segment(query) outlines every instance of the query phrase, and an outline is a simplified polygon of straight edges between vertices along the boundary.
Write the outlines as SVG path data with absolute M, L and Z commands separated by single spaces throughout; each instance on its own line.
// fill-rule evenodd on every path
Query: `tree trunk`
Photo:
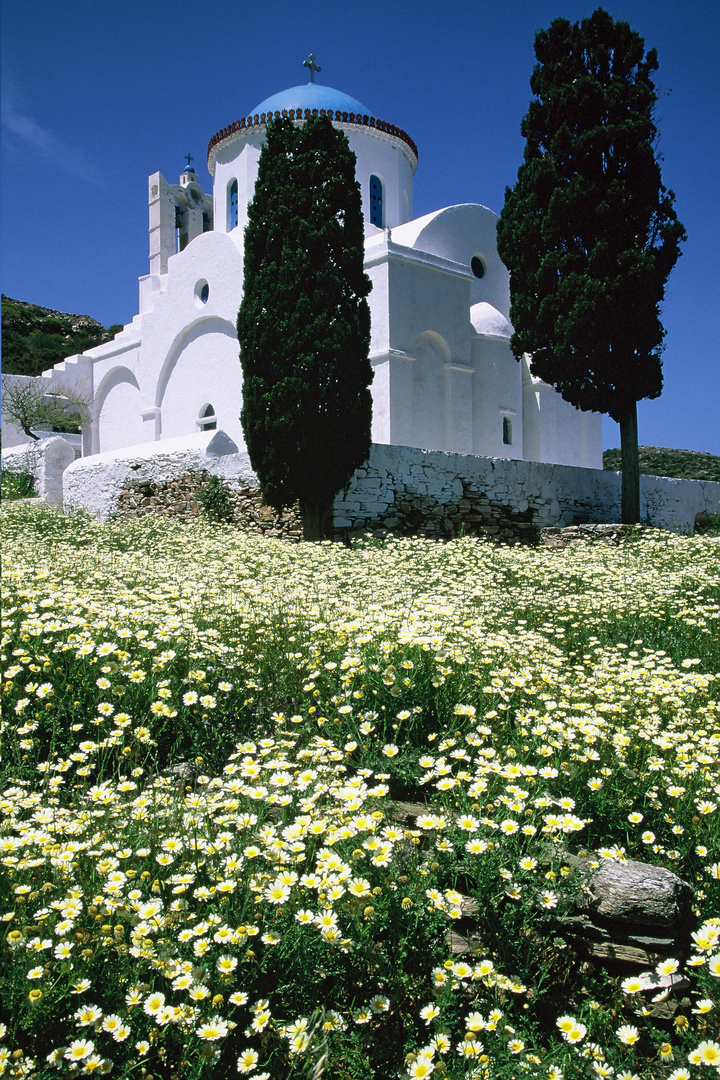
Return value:
M 324 539 L 324 530 L 326 511 L 327 508 L 318 504 L 300 501 L 300 510 L 303 526 L 303 539 L 306 541 L 320 541 Z
M 638 524 L 640 519 L 639 462 L 637 412 L 637 404 L 633 402 L 619 421 L 620 429 L 622 473 L 621 504 L 621 520 L 623 524 Z

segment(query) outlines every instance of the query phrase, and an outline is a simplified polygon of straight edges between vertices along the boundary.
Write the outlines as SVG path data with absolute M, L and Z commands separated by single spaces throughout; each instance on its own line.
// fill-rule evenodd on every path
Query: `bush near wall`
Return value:
M 205 515 L 212 519 L 218 516 L 213 507 L 219 507 L 221 498 L 224 506 L 226 501 L 217 491 L 217 485 L 223 482 L 205 471 L 189 471 L 179 477 L 165 482 L 143 481 L 131 481 L 126 484 L 119 499 L 114 518 L 139 518 L 151 513 L 169 517 L 191 520 Z M 297 506 L 279 513 L 264 505 L 258 488 L 236 487 L 228 484 L 222 486 L 222 491 L 227 500 L 228 516 L 223 512 L 222 518 L 251 531 L 271 536 L 297 540 L 302 538 L 302 525 Z M 212 484 L 216 495 L 208 499 Z
M 30 472 L 12 471 L 4 469 L 0 475 L 0 497 L 4 501 L 8 501 L 37 496 L 35 479 Z

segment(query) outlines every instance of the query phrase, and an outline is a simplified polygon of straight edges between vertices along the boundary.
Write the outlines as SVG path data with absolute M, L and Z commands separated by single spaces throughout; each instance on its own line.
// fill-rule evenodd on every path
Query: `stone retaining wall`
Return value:
M 222 431 L 207 431 L 194 435 L 139 445 L 79 459 L 68 467 L 64 476 L 64 504 L 67 509 L 83 508 L 104 521 L 116 515 L 122 493 L 127 487 L 147 485 L 164 485 L 179 479 L 189 472 L 204 472 L 217 476 L 236 487 L 256 487 L 256 480 L 246 453 L 240 453 L 234 441 Z
M 334 506 L 334 534 L 338 536 L 368 532 L 448 538 L 462 534 L 484 535 L 510 543 L 531 540 L 538 530 L 551 527 L 619 521 L 621 474 L 520 460 L 474 457 L 406 447 L 373 444 L 367 463 L 353 475 L 347 489 L 336 498 Z M 218 476 L 229 491 L 235 522 L 264 533 L 295 538 L 301 533 L 297 508 L 280 516 L 262 505 L 249 459 L 224 432 L 217 431 L 137 446 L 77 460 L 63 471 L 64 506 L 85 508 L 102 519 L 154 511 L 192 517 L 200 511 L 196 493 L 202 477 Z M 676 532 L 692 532 L 696 521 L 720 512 L 720 483 L 641 476 L 641 520 L 646 524 Z
M 619 473 L 519 460 L 475 457 L 403 447 L 373 444 L 367 464 L 353 475 L 349 488 L 335 500 L 335 530 L 419 532 L 433 536 L 450 536 L 469 531 L 493 535 L 503 539 L 524 535 L 530 528 L 619 521 L 620 513 L 621 477 Z M 720 508 L 720 483 L 641 476 L 641 520 L 648 525 L 679 532 L 692 532 L 698 515 L 717 514 Z
M 165 482 L 150 480 L 128 480 L 120 492 L 114 514 L 114 518 L 138 518 L 150 513 L 189 520 L 200 517 L 204 514 L 202 494 L 211 476 L 208 471 L 188 471 L 179 477 Z M 302 539 L 302 523 L 297 505 L 285 511 L 277 512 L 263 503 L 258 487 L 239 486 L 230 479 L 224 483 L 230 506 L 229 522 L 264 535 L 296 541 Z

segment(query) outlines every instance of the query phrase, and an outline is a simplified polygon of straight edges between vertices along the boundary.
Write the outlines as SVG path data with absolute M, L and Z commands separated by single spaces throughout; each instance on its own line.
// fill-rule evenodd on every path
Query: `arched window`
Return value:
M 374 225 L 383 228 L 383 190 L 382 181 L 375 175 L 371 175 L 370 180 L 370 222 Z
M 233 179 L 228 187 L 228 232 L 237 227 L 238 223 L 238 184 L 237 179 Z
M 202 431 L 217 430 L 217 419 L 213 404 L 207 404 L 201 411 L 197 423 L 199 430 Z
M 508 416 L 503 416 L 503 445 L 512 445 L 512 419 Z

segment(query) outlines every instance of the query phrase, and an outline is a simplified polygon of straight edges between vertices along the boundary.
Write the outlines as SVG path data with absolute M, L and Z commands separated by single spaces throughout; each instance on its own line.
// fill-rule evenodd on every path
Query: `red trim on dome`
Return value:
M 271 120 L 286 117 L 294 120 L 307 119 L 311 116 L 326 115 L 338 122 L 374 128 L 400 139 L 406 143 L 417 158 L 418 152 L 415 142 L 405 131 L 395 125 L 372 117 L 339 110 L 312 109 L 308 108 L 302 109 L 276 110 L 272 113 L 245 117 L 218 131 L 210 140 L 207 151 L 208 157 L 215 146 L 238 131 L 264 127 Z

